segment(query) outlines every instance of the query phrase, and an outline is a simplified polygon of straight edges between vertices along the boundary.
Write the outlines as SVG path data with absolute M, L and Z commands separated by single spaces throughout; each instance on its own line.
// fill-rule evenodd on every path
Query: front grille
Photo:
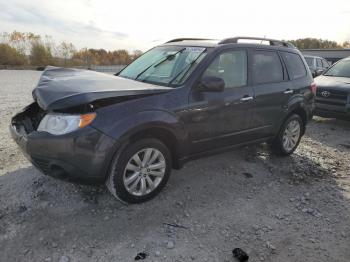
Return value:
M 49 161 L 47 160 L 35 157 L 33 157 L 32 160 L 34 165 L 41 170 L 46 174 L 50 173 L 51 170 L 49 166 Z
M 321 98 L 321 99 L 316 97 L 315 102 L 316 100 L 316 103 L 324 104 L 329 105 L 341 106 L 345 106 L 346 104 L 346 102 L 338 101 L 338 100 Z
M 318 88 L 317 91 L 317 98 L 327 99 L 331 100 L 340 101 L 346 103 L 348 98 L 348 92 L 346 91 L 337 90 L 324 88 Z M 328 92 L 329 95 L 323 96 L 325 95 L 321 94 L 325 92 Z
M 335 106 L 345 107 L 347 103 L 348 99 L 348 92 L 346 91 L 337 90 L 325 88 L 318 88 L 317 91 L 315 100 L 317 104 L 321 104 Z
M 45 116 L 46 112 L 42 110 L 36 102 L 34 102 L 28 106 L 21 112 L 16 115 L 12 120 L 12 125 L 16 128 L 17 132 L 22 131 L 20 130 L 24 129 L 25 133 L 28 134 L 36 130 L 37 130 L 39 124 L 42 118 Z

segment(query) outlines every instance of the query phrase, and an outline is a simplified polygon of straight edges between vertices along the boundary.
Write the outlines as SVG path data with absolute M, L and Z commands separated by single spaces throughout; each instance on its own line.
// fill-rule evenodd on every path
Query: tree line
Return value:
M 291 40 L 287 40 L 299 49 L 339 49 L 350 48 L 350 41 L 346 41 L 340 44 L 335 41 L 326 40 L 313 38 L 302 38 L 304 39 Z
M 111 51 L 103 49 L 99 49 L 83 48 L 78 50 L 72 43 L 63 41 L 58 44 L 48 35 L 43 36 L 28 32 L 21 32 L 15 31 L 11 33 L 4 32 L 0 33 L 0 65 L 5 66 L 44 66 L 49 65 L 69 67 L 80 66 L 88 67 L 92 65 L 124 65 L 128 64 L 142 54 L 141 50 L 136 50 L 131 53 L 124 49 Z M 350 41 L 346 41 L 341 44 L 334 41 L 312 38 L 305 38 L 294 40 L 287 40 L 300 49 L 319 49 L 350 48 Z
M 142 54 L 141 50 L 136 50 L 130 53 L 129 51 L 123 49 L 111 51 L 108 51 L 104 49 L 96 49 L 86 48 L 78 49 L 71 43 L 63 41 L 58 44 L 48 35 L 43 36 L 34 34 L 30 32 L 21 32 L 15 31 L 11 33 L 4 32 L 0 33 L 0 65 L 7 66 L 44 66 L 49 65 L 70 67 L 79 66 L 83 66 L 88 67 L 92 65 L 123 65 L 128 64 Z

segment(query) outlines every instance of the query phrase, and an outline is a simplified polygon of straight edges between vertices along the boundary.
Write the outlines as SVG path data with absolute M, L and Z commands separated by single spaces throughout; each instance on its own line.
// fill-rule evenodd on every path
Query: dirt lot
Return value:
M 126 206 L 117 201 L 102 187 L 80 186 L 52 179 L 41 174 L 26 161 L 9 137 L 8 126 L 11 115 L 31 101 L 31 90 L 41 73 L 32 71 L 0 71 L 0 261 L 133 261 L 138 251 L 148 254 L 146 261 L 234 261 L 231 253 L 233 248 L 239 247 L 248 252 L 251 261 L 318 261 L 350 261 L 350 122 L 317 118 L 310 124 L 299 148 L 292 157 L 280 158 L 270 154 L 269 150 L 264 146 L 249 147 L 188 163 L 181 171 L 173 172 L 167 187 L 160 196 L 145 204 Z M 179 228 L 165 223 L 184 226 Z

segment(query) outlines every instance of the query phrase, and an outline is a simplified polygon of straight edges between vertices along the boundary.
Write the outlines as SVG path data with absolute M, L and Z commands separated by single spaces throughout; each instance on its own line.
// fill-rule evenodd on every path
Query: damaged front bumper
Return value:
M 39 132 L 35 130 L 44 114 L 37 104 L 33 103 L 22 111 L 12 118 L 10 129 L 12 137 L 19 146 L 27 158 L 31 163 L 45 174 L 58 178 L 73 181 L 85 183 L 101 183 L 105 181 L 113 154 L 117 148 L 117 144 L 115 140 L 92 127 L 88 126 L 76 131 L 63 135 L 53 135 L 46 132 Z

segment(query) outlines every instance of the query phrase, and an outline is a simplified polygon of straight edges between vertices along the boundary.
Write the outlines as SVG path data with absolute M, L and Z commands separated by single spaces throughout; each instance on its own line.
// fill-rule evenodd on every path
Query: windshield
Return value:
M 350 77 L 350 59 L 345 59 L 340 61 L 330 68 L 324 75 L 328 76 L 343 77 Z
M 177 86 L 182 84 L 205 56 L 206 54 L 206 48 L 200 47 L 167 46 L 161 46 L 150 50 L 136 60 L 119 73 L 119 76 L 139 81 L 168 86 Z
M 305 57 L 306 63 L 307 61 L 308 66 L 313 66 L 313 58 L 309 57 Z

